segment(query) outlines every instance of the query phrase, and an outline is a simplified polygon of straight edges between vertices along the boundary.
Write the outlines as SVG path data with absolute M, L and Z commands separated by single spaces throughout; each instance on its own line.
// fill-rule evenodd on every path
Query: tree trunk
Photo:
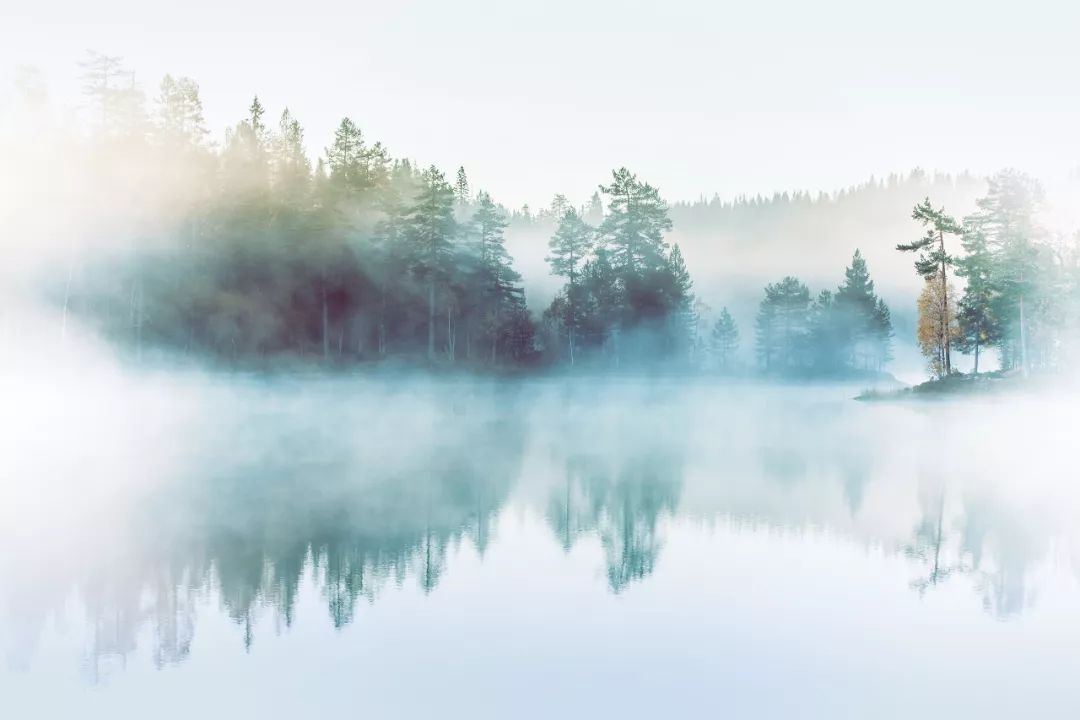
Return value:
M 1020 342 L 1021 360 L 1021 372 L 1024 377 L 1028 376 L 1028 361 L 1027 350 L 1026 327 L 1024 296 L 1022 292 L 1019 299 Z
M 435 292 L 434 281 L 433 279 L 428 282 L 428 358 L 429 362 L 434 362 L 435 356 Z
M 448 302 L 447 305 L 447 348 L 448 360 L 452 365 L 455 361 L 456 339 L 452 318 L 452 304 Z
M 944 355 L 944 369 L 946 377 L 951 373 L 950 335 L 948 298 L 947 285 L 947 266 L 945 261 L 943 231 L 939 230 L 939 240 L 942 257 L 941 265 L 943 309 L 942 324 Z
M 384 282 L 381 287 L 380 309 L 380 313 L 378 331 L 378 354 L 385 357 L 386 351 L 386 283 Z
M 978 376 L 979 370 L 979 364 L 980 344 L 978 336 L 976 336 L 974 350 L 974 374 Z
M 326 361 L 329 356 L 329 333 L 328 302 L 325 283 L 322 289 L 322 335 L 323 357 Z

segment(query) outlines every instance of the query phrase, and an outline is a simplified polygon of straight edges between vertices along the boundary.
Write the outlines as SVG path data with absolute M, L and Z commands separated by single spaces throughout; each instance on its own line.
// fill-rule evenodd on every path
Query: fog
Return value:
M 363 647 L 394 627 L 409 654 L 441 653 L 452 642 L 474 667 L 488 667 L 508 649 L 483 627 L 495 622 L 537 651 L 503 679 L 511 687 L 538 672 L 590 709 L 609 681 L 596 679 L 592 692 L 573 691 L 568 669 L 545 664 L 540 631 L 591 654 L 604 646 L 572 618 L 576 610 L 609 624 L 631 623 L 650 640 L 624 646 L 662 682 L 670 671 L 692 677 L 705 669 L 686 657 L 664 671 L 655 666 L 684 631 L 659 608 L 682 607 L 712 644 L 744 622 L 759 626 L 755 641 L 771 662 L 805 645 L 760 640 L 767 624 L 791 618 L 849 645 L 856 658 L 875 650 L 858 646 L 850 623 L 900 623 L 913 644 L 934 634 L 933 651 L 982 670 L 942 676 L 966 691 L 1002 669 L 960 638 L 978 631 L 989 647 L 1033 657 L 996 628 L 1011 622 L 1033 642 L 1046 623 L 1070 633 L 1058 610 L 1080 593 L 1080 541 L 1071 444 L 1079 407 L 1074 394 L 882 404 L 853 402 L 860 386 L 779 384 L 706 378 L 496 379 L 389 374 L 364 376 L 276 375 L 124 366 L 111 358 L 109 348 L 75 332 L 67 337 L 71 359 L 42 367 L 25 355 L 3 367 L 5 450 L 0 460 L 0 643 L 6 656 L 5 695 L 19 707 L 46 676 L 63 689 L 89 683 L 107 688 L 93 698 L 94 712 L 185 712 L 186 700 L 169 709 L 127 688 L 146 666 L 200 684 L 205 661 L 241 653 L 271 659 L 307 683 L 301 639 L 329 648 L 351 641 Z M 909 680 L 878 680 L 865 668 L 852 676 L 882 688 L 866 708 L 908 694 Z M 453 624 L 419 638 L 410 632 L 429 611 Z M 1065 695 L 1053 671 L 1026 679 L 1060 701 Z M 412 713 L 433 705 L 399 696 L 374 707 Z M 61 715 L 74 695 L 59 692 L 35 705 Z M 408 660 L 380 650 L 385 672 L 409 672 Z M 481 717 L 497 716 L 496 693 L 472 706 Z M 831 702 L 821 685 L 800 689 L 807 703 Z M 453 714 L 468 701 L 452 690 L 446 699 Z M 537 626 L 508 625 L 511 609 Z M 784 595 L 808 580 L 824 589 Z M 739 653 L 753 653 L 749 639 L 731 639 Z M 733 686 L 728 690 L 735 707 L 750 699 Z M 768 701 L 757 700 L 763 714 L 780 711 Z M 544 700 L 533 709 L 539 717 L 554 707 Z M 227 707 L 234 695 L 213 690 Z M 331 695 L 314 706 L 334 708 Z M 704 591 L 712 606 L 691 598 Z M 903 652 L 886 664 L 909 662 Z
M 85 108 L 54 101 L 38 73 L 23 70 L 0 124 L 0 608 L 0 705 L 22 716 L 96 716 L 189 718 L 210 702 L 222 714 L 286 717 L 357 709 L 343 689 L 363 678 L 363 708 L 380 717 L 652 716 L 716 701 L 739 717 L 864 716 L 1058 714 L 1075 705 L 1075 606 L 1080 597 L 1080 511 L 1071 445 L 1080 419 L 1080 247 L 1074 183 L 1045 183 L 1013 168 L 982 174 L 901 169 L 857 184 L 685 201 L 620 165 L 595 177 L 595 192 L 511 205 L 465 172 L 396 155 L 346 116 L 326 146 L 304 134 L 303 110 L 238 98 L 236 120 L 222 136 L 206 128 L 197 81 L 177 76 L 143 87 L 119 58 L 87 54 Z

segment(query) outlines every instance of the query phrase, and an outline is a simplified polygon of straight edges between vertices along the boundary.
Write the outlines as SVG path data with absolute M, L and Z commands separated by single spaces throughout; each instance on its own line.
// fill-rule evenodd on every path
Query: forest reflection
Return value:
M 494 542 L 499 515 L 514 502 L 546 524 L 548 539 L 570 554 L 584 540 L 600 546 L 607 590 L 619 594 L 648 579 L 662 561 L 666 535 L 673 526 L 726 525 L 741 533 L 788 531 L 828 534 L 908 561 L 911 590 L 925 595 L 948 583 L 967 582 L 993 616 L 1007 619 L 1026 609 L 1031 569 L 1046 561 L 1064 527 L 1010 500 L 997 483 L 966 482 L 987 469 L 932 466 L 910 448 L 873 441 L 884 430 L 916 437 L 925 419 L 911 412 L 859 423 L 837 403 L 809 401 L 775 412 L 765 400 L 751 412 L 686 410 L 687 397 L 643 388 L 616 402 L 510 385 L 479 392 L 473 386 L 413 394 L 399 417 L 390 412 L 379 424 L 356 410 L 340 410 L 314 422 L 287 397 L 228 413 L 187 439 L 181 461 L 165 457 L 171 473 L 148 488 L 121 523 L 99 537 L 90 533 L 65 535 L 67 561 L 57 561 L 51 543 L 7 545 L 0 601 L 10 629 L 9 665 L 29 668 L 38 634 L 69 613 L 72 596 L 86 613 L 90 675 L 94 679 L 135 652 L 142 637 L 152 637 L 151 657 L 158 668 L 183 661 L 191 652 L 199 612 L 216 603 L 237 628 L 238 639 L 250 651 L 266 625 L 286 632 L 296 620 L 298 599 L 305 588 L 317 590 L 333 628 L 348 627 L 363 604 L 378 602 L 385 588 L 415 583 L 425 594 L 437 592 L 457 549 L 468 544 L 482 560 Z M 381 398 L 372 394 L 363 407 L 380 407 Z

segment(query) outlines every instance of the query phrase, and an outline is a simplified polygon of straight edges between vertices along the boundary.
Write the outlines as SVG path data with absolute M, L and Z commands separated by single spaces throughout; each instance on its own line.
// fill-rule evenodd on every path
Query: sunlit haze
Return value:
M 151 93 L 166 72 L 199 80 L 209 126 L 216 136 L 241 117 L 256 92 L 274 115 L 287 105 L 308 129 L 310 151 L 326 146 L 341 115 L 350 115 L 368 136 L 382 140 L 394 154 L 451 169 L 464 164 L 479 187 L 494 191 L 507 206 L 546 204 L 557 191 L 584 202 L 606 170 L 626 163 L 658 185 L 672 201 L 799 189 L 828 191 L 911 167 L 986 174 L 1006 165 L 1020 167 L 1049 181 L 1066 177 L 1080 154 L 1080 95 L 1072 91 L 1080 54 L 1074 35 L 1079 11 L 1061 0 L 1037 0 L 1023 5 L 969 0 L 882 5 L 857 1 L 709 3 L 688 0 L 508 3 L 501 0 L 271 3 L 194 1 L 175 5 L 124 0 L 77 3 L 45 0 L 4 9 L 0 66 L 35 65 L 43 69 L 57 99 L 75 107 L 81 103 L 74 67 L 87 48 L 123 57 Z

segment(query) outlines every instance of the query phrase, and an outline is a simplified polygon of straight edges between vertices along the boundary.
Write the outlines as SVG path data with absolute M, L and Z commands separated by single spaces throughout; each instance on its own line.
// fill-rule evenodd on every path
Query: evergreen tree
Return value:
M 466 172 L 463 166 L 460 166 L 457 171 L 455 190 L 455 196 L 457 201 L 460 206 L 464 207 L 468 205 L 470 200 L 470 190 Z
M 957 275 L 966 279 L 966 284 L 957 314 L 960 326 L 957 346 L 960 351 L 974 354 L 974 373 L 979 374 L 980 351 L 984 348 L 1000 341 L 1001 337 L 1000 323 L 994 313 L 997 291 L 994 284 L 995 274 L 995 261 L 982 224 L 978 219 L 969 217 L 965 220 L 962 244 L 965 254 L 957 263 Z
M 159 135 L 169 143 L 197 147 L 204 144 L 209 133 L 206 127 L 198 84 L 189 78 L 183 77 L 174 79 L 171 75 L 166 75 L 161 83 L 157 100 L 157 119 Z
M 692 293 L 693 284 L 679 245 L 674 243 L 668 255 L 666 271 L 669 278 L 666 288 L 668 315 L 672 335 L 671 343 L 674 348 L 691 348 L 696 320 L 693 309 L 694 297 Z
M 262 120 L 265 111 L 257 95 L 253 99 L 252 103 L 249 107 L 249 124 L 257 142 L 260 146 L 265 145 L 266 141 L 267 133 L 266 127 Z
M 603 221 L 603 206 L 599 191 L 594 191 L 584 215 L 585 221 L 593 227 L 599 226 Z
M 105 132 L 111 127 L 114 112 L 118 102 L 118 96 L 121 91 L 120 84 L 123 75 L 128 74 L 122 67 L 121 57 L 109 56 L 93 51 L 87 51 L 85 59 L 79 63 L 82 73 L 83 92 L 92 106 L 91 110 L 99 117 L 99 127 Z
M 736 323 L 726 307 L 724 307 L 712 330 L 712 349 L 716 367 L 722 371 L 727 372 L 732 369 L 739 345 L 739 333 Z
M 593 229 L 584 222 L 573 209 L 566 209 L 561 217 L 556 231 L 549 243 L 549 254 L 546 259 L 554 275 L 567 278 L 567 285 L 565 291 L 565 315 L 560 319 L 567 329 L 570 365 L 575 362 L 575 336 L 578 326 L 578 310 L 581 303 L 579 277 L 581 269 L 586 259 L 593 250 L 595 233 Z
M 455 254 L 454 240 L 457 229 L 453 214 L 454 191 L 446 181 L 442 172 L 432 166 L 421 174 L 419 186 L 414 199 L 405 212 L 404 221 L 404 236 L 410 247 L 412 271 L 426 284 L 428 303 L 427 336 L 427 356 L 429 361 L 435 361 L 436 288 L 448 282 L 454 269 Z
M 364 139 L 361 131 L 349 117 L 343 118 L 335 132 L 333 144 L 326 151 L 329 176 L 332 184 L 340 189 L 356 193 L 362 193 L 382 186 L 387 179 L 389 161 L 386 151 L 379 142 L 369 146 Z
M 853 256 L 851 264 L 845 271 L 845 280 L 835 293 L 836 336 L 833 340 L 838 346 L 841 362 L 851 367 L 865 369 L 880 368 L 890 354 L 891 316 L 881 300 L 875 295 L 874 284 L 861 252 L 857 249 Z
M 765 297 L 760 304 L 756 324 L 756 342 L 759 361 L 766 372 L 787 372 L 804 368 L 807 364 L 805 354 L 810 327 L 810 309 L 811 303 L 808 288 L 795 277 L 787 276 L 779 282 L 765 286 Z
M 950 327 L 947 318 L 951 316 L 948 279 L 948 268 L 954 264 L 954 259 L 947 252 L 945 246 L 945 234 L 961 234 L 961 229 L 955 219 L 945 213 L 944 208 L 934 209 L 927 197 L 923 202 L 915 206 L 911 217 L 919 222 L 928 230 L 922 239 L 910 243 L 897 245 L 897 250 L 905 252 L 919 252 L 914 265 L 918 274 L 925 279 L 934 278 L 940 283 L 940 307 L 942 315 L 937 324 L 943 333 L 942 339 L 943 353 L 942 362 L 945 376 L 951 373 L 951 346 L 952 336 L 945 331 Z
M 1046 300 L 1039 296 L 1041 277 L 1045 275 L 1047 258 L 1038 242 L 1043 233 L 1035 221 L 1035 216 L 1043 197 L 1042 187 L 1031 178 L 1014 170 L 1004 170 L 989 179 L 987 195 L 977 201 L 978 211 L 968 219 L 973 230 L 983 235 L 983 239 L 973 241 L 986 243 L 990 262 L 980 255 L 974 262 L 989 266 L 988 277 L 991 301 L 987 314 L 998 321 L 997 336 L 1003 368 L 1019 367 L 1025 374 L 1029 369 L 1029 336 L 1033 311 Z
M 893 359 L 892 349 L 893 327 L 891 319 L 891 312 L 884 300 L 878 297 L 873 318 L 872 328 L 878 354 L 876 358 L 877 369 L 881 370 L 884 365 Z
M 557 224 L 562 220 L 568 210 L 571 209 L 571 205 L 565 195 L 561 194 L 556 194 L 551 201 L 550 212 L 552 220 Z
M 666 203 L 660 198 L 658 190 L 650 185 L 640 182 L 626 167 L 613 171 L 612 183 L 599 189 L 609 197 L 608 213 L 599 229 L 601 237 L 611 250 L 613 263 L 623 277 L 641 275 L 664 265 L 667 246 L 662 236 L 672 228 Z
M 491 363 L 497 362 L 500 337 L 505 334 L 504 321 L 517 318 L 508 312 L 514 308 L 524 306 L 523 291 L 517 284 L 522 277 L 513 268 L 511 259 L 505 247 L 504 231 L 508 223 L 502 212 L 485 191 L 477 194 L 477 209 L 473 216 L 472 223 L 476 236 L 479 277 L 479 284 L 481 289 L 483 314 L 491 342 Z
M 274 139 L 273 167 L 274 181 L 276 192 L 286 203 L 303 203 L 309 188 L 311 177 L 311 167 L 304 146 L 304 134 L 301 126 L 286 107 L 280 118 L 278 132 Z
M 582 274 L 582 303 L 577 312 L 582 334 L 590 340 L 592 345 L 604 348 L 605 352 L 610 351 L 616 366 L 619 360 L 618 349 L 620 312 L 625 302 L 623 290 L 607 249 L 599 245 L 594 252 L 594 257 L 585 264 Z

